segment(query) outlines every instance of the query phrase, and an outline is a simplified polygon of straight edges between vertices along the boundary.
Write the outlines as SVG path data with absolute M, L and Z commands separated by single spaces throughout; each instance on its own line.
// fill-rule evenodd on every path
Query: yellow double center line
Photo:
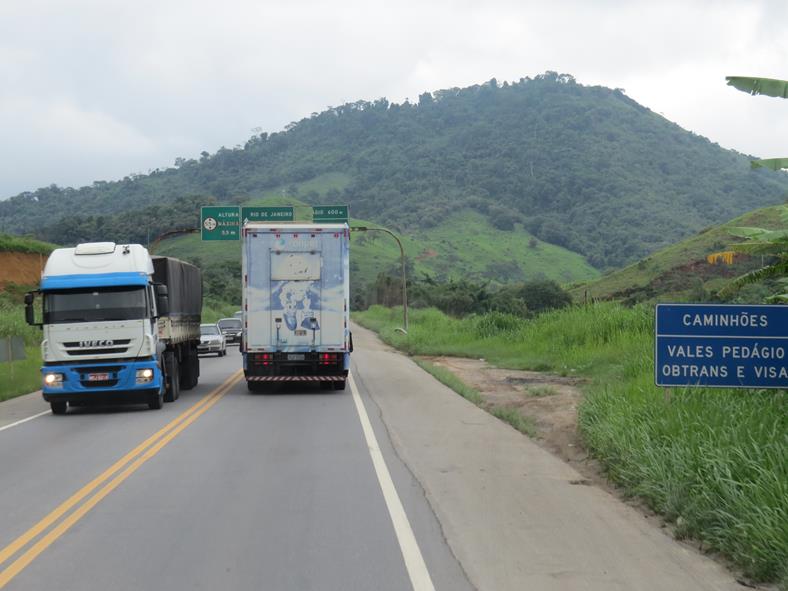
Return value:
M 181 432 L 221 399 L 241 378 L 243 372 L 239 370 L 220 386 L 207 395 L 116 462 L 101 474 L 61 504 L 26 532 L 0 551 L 0 569 L 3 564 L 58 521 L 63 516 L 98 489 L 96 493 L 40 538 L 22 554 L 0 572 L 0 590 L 48 547 L 148 460 L 156 454 Z

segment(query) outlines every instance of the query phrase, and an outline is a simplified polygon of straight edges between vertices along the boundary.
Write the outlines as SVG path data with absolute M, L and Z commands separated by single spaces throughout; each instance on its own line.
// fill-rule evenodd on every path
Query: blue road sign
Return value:
M 750 388 L 788 388 L 788 306 L 748 305 L 666 304 L 658 304 L 656 310 L 655 382 L 659 386 L 743 387 Z

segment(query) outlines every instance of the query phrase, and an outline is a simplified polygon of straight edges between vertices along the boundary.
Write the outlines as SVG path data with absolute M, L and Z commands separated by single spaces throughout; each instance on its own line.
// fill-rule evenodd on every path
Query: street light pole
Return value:
M 351 227 L 350 230 L 353 231 L 365 232 L 372 231 L 379 231 L 387 233 L 395 239 L 400 249 L 401 261 L 402 287 L 403 315 L 403 329 L 397 329 L 407 335 L 408 327 L 408 315 L 407 292 L 406 272 L 405 261 L 405 255 L 403 246 L 398 236 L 391 231 L 385 228 L 357 227 Z
M 162 240 L 176 236 L 186 234 L 200 233 L 200 228 L 184 228 L 182 229 L 178 229 L 165 232 L 156 237 L 151 244 L 149 240 L 148 248 L 147 248 L 150 254 L 153 254 L 153 252 L 159 245 Z

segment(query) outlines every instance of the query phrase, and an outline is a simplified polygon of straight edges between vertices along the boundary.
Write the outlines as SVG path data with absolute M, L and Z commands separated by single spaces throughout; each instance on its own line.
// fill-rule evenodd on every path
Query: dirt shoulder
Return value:
M 533 422 L 536 430 L 535 442 L 572 466 L 587 480 L 581 484 L 593 484 L 611 492 L 615 490 L 605 477 L 601 466 L 587 451 L 578 430 L 577 413 L 583 394 L 580 388 L 588 380 L 540 372 L 504 369 L 491 366 L 485 360 L 451 357 L 431 357 L 425 356 L 420 358 L 451 371 L 466 384 L 479 392 L 487 410 L 498 408 L 517 410 L 524 418 Z

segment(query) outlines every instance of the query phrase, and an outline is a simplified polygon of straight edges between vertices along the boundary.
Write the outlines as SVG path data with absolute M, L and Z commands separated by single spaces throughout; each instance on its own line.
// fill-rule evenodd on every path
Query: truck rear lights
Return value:
M 59 388 L 63 386 L 63 382 L 65 378 L 64 373 L 45 373 L 43 379 L 45 385 L 50 388 Z
M 267 353 L 258 353 L 253 356 L 254 361 L 264 366 L 267 366 L 271 364 L 273 360 L 273 354 Z
M 149 368 L 145 368 L 141 369 L 137 369 L 135 379 L 136 384 L 144 384 L 149 383 L 153 381 L 154 373 L 153 369 Z
M 319 356 L 319 361 L 320 365 L 333 365 L 337 363 L 338 359 L 338 354 L 334 353 L 321 353 Z

